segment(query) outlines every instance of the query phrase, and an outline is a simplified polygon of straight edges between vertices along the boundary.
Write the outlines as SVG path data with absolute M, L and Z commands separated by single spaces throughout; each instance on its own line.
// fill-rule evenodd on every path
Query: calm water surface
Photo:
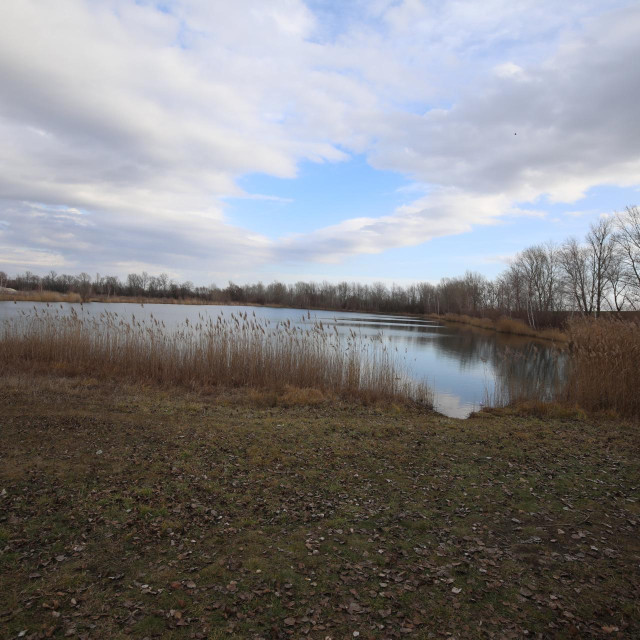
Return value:
M 113 303 L 55 304 L 20 302 L 0 302 L 0 321 L 19 315 L 21 311 L 56 308 L 60 313 L 70 313 L 70 309 L 92 316 L 108 310 L 127 320 L 134 316 L 138 320 L 143 320 L 152 314 L 169 328 L 177 326 L 187 319 L 196 323 L 199 314 L 213 318 L 246 312 L 275 323 L 288 320 L 298 326 L 310 328 L 317 320 L 331 328 L 335 326 L 341 335 L 353 330 L 364 338 L 381 334 L 388 346 L 395 351 L 411 377 L 426 382 L 435 393 L 435 408 L 443 414 L 453 417 L 466 417 L 498 392 L 507 378 L 521 388 L 552 389 L 557 378 L 562 378 L 565 355 L 549 343 L 477 329 L 463 325 L 444 324 L 425 319 L 359 313 L 254 307 L 204 306 Z

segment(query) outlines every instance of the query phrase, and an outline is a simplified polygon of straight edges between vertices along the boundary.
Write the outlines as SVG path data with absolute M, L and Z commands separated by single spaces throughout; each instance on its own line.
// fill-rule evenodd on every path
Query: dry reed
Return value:
M 573 415 L 582 410 L 592 413 L 609 412 L 622 416 L 640 417 L 640 322 L 614 318 L 582 318 L 572 319 L 568 324 L 569 353 L 564 365 L 551 368 L 558 373 L 550 378 L 543 375 L 539 366 L 547 366 L 533 353 L 522 354 L 506 352 L 495 386 L 491 392 L 486 392 L 484 405 L 492 407 L 513 407 L 541 415 L 559 415 L 563 412 Z M 521 359 L 526 358 L 526 375 L 522 375 Z M 562 355 L 559 350 L 553 357 L 557 358 Z
M 613 318 L 581 318 L 569 322 L 569 332 L 571 355 L 571 364 L 568 377 L 567 392 L 568 400 L 576 403 L 588 411 L 613 411 L 621 415 L 640 416 L 640 323 L 636 321 L 624 321 Z
M 456 323 L 467 324 L 476 327 L 508 334 L 531 337 L 558 342 L 566 342 L 568 338 L 567 334 L 557 329 L 548 329 L 536 330 L 520 320 L 512 318 L 506 316 L 502 316 L 496 320 L 488 318 L 475 317 L 463 314 L 458 314 L 448 313 L 443 316 L 432 316 L 437 318 Z
M 19 291 L 11 293 L 0 292 L 0 301 L 17 301 L 40 302 L 46 302 L 53 303 L 57 302 L 78 303 L 82 301 L 80 294 L 76 293 L 61 293 L 53 291 L 48 291 Z
M 196 305 L 203 306 L 224 304 L 226 306 L 253 306 L 248 304 L 233 304 L 221 303 L 199 298 L 189 297 L 182 298 L 162 297 L 130 296 L 117 296 L 113 295 L 109 296 L 92 294 L 86 298 L 86 302 L 113 303 L 150 304 L 183 305 Z
M 406 398 L 429 405 L 432 396 L 426 387 L 409 379 L 393 352 L 388 349 L 380 337 L 363 341 L 353 330 L 346 337 L 318 322 L 308 329 L 297 328 L 289 321 L 275 324 L 244 312 L 214 319 L 200 315 L 197 324 L 186 320 L 176 328 L 169 329 L 151 314 L 148 321 L 128 320 L 114 312 L 104 311 L 97 316 L 91 316 L 72 307 L 68 315 L 56 309 L 34 310 L 0 326 L 0 363 L 5 365 L 40 366 L 94 376 L 103 375 L 137 381 L 203 387 L 217 386 L 280 389 L 291 387 L 317 389 L 325 393 L 359 397 L 368 400 Z

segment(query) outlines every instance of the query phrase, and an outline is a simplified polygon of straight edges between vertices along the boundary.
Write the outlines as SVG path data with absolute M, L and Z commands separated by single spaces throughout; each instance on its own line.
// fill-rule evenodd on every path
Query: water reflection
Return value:
M 354 331 L 364 338 L 380 336 L 404 364 L 408 374 L 415 379 L 426 382 L 434 390 L 436 410 L 453 417 L 464 417 L 487 401 L 503 401 L 531 393 L 547 399 L 563 378 L 566 356 L 548 343 L 521 337 L 501 334 L 459 324 L 443 325 L 428 319 L 330 311 L 311 311 L 249 307 L 114 304 L 90 303 L 81 306 L 73 305 L 76 311 L 91 316 L 101 314 L 105 309 L 128 321 L 133 315 L 138 321 L 154 317 L 170 329 L 186 321 L 197 322 L 199 316 L 216 318 L 220 313 L 229 318 L 232 314 L 245 313 L 275 324 L 289 320 L 295 327 L 310 328 L 316 321 L 343 336 Z M 0 302 L 0 320 L 18 315 L 19 311 L 47 308 L 46 303 L 24 303 Z M 58 303 L 48 306 L 63 314 L 69 313 L 72 305 Z

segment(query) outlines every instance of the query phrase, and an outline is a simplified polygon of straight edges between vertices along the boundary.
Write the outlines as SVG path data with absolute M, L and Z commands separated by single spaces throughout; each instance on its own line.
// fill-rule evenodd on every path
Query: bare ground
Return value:
M 344 404 L 311 392 L 206 394 L 118 385 L 89 379 L 4 374 L 0 379 L 0 637 L 154 638 L 625 638 L 640 637 L 640 478 L 638 425 L 611 418 L 581 418 L 579 414 L 539 418 L 507 412 L 477 415 L 464 422 L 399 406 L 371 407 Z

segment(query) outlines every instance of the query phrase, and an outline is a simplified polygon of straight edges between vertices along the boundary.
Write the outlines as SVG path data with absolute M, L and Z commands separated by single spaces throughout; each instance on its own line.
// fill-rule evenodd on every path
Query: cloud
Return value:
M 492 193 L 503 192 L 526 202 L 546 193 L 558 201 L 576 201 L 592 185 L 605 183 L 629 186 L 638 181 L 640 128 L 635 108 L 640 100 L 640 69 L 633 62 L 640 54 L 640 43 L 636 36 L 640 27 L 640 9 L 636 7 L 594 22 L 584 34 L 564 43 L 557 54 L 541 64 L 526 70 L 524 79 L 514 74 L 488 80 L 480 92 L 477 86 L 450 110 L 430 110 L 425 115 L 399 114 L 396 125 L 374 150 L 375 165 L 411 173 L 423 181 L 440 184 L 454 184 L 460 188 Z
M 45 251 L 40 249 L 18 248 L 0 244 L 0 254 L 3 259 L 3 264 L 16 268 L 26 269 L 58 267 L 66 265 L 65 258 L 60 254 Z
M 487 196 L 465 193 L 452 187 L 436 190 L 411 204 L 400 207 L 391 215 L 378 218 L 354 218 L 306 235 L 293 235 L 280 241 L 278 247 L 279 253 L 288 259 L 299 260 L 304 258 L 324 262 L 337 262 L 352 254 L 365 253 L 378 253 L 387 249 L 421 244 L 435 238 L 469 231 L 476 224 L 492 224 L 507 207 L 508 203 L 504 196 Z
M 640 67 L 633 62 L 640 57 L 640 9 L 635 7 L 593 20 L 582 34 L 565 40 L 554 56 L 525 70 L 510 64 L 499 74 L 482 78 L 483 86 L 475 84 L 460 101 L 448 109 L 432 109 L 423 114 L 394 113 L 371 150 L 370 159 L 377 168 L 398 171 L 411 176 L 418 184 L 439 185 L 426 196 L 384 218 L 352 220 L 283 242 L 283 250 L 335 261 L 351 253 L 373 253 L 392 247 L 418 244 L 438 236 L 466 232 L 473 225 L 490 223 L 505 215 L 544 216 L 544 212 L 518 207 L 547 195 L 551 201 L 574 202 L 583 197 L 588 189 L 599 184 L 630 186 L 640 181 L 640 123 L 636 113 L 640 98 Z
M 502 215 L 524 214 L 518 203 L 533 202 L 545 193 L 555 200 L 574 201 L 596 184 L 636 185 L 640 174 L 638 104 L 640 81 L 638 68 L 640 9 L 621 0 L 603 4 L 595 0 L 561 5 L 549 0 L 429 3 L 415 0 L 342 3 L 290 0 L 213 3 L 206 0 L 169 0 L 159 9 L 156 2 L 65 0 L 46 4 L 35 0 L 6 0 L 0 4 L 0 200 L 0 265 L 45 263 L 75 270 L 118 270 L 132 264 L 155 265 L 178 274 L 218 274 L 287 260 L 333 262 L 358 253 L 374 253 L 472 229 L 474 225 L 495 223 Z M 294 180 L 300 161 L 343 162 L 353 153 L 365 153 L 374 167 L 398 171 L 425 188 L 425 194 L 381 218 L 359 218 L 276 241 L 231 224 L 225 215 L 225 197 L 270 198 L 269 194 L 246 194 L 236 183 L 240 176 L 256 172 Z

